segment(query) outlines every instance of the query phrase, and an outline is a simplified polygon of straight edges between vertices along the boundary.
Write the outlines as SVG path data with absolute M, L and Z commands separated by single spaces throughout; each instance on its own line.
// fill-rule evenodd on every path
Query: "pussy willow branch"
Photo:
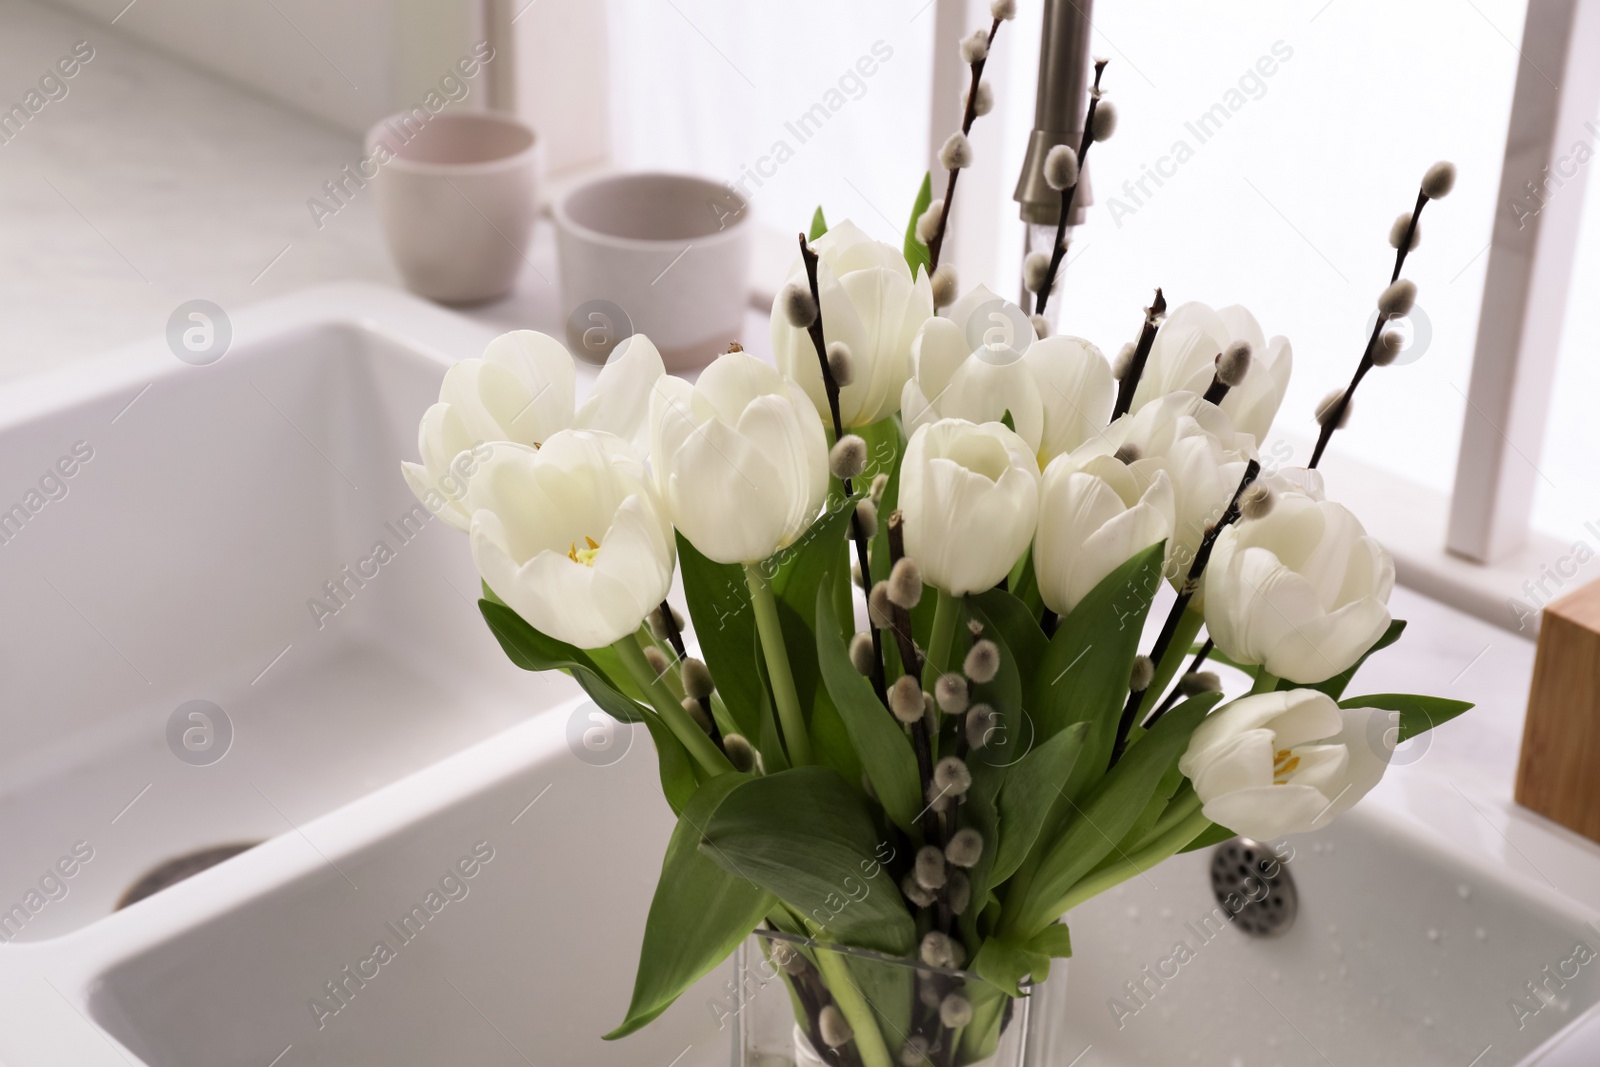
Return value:
M 836 443 L 843 435 L 839 398 L 840 388 L 834 377 L 827 358 L 818 277 L 818 255 L 810 248 L 805 234 L 801 233 L 798 238 L 812 300 L 818 312 L 808 331 L 817 355 L 828 401 Z M 871 681 L 879 700 L 887 706 L 886 682 L 884 673 L 881 636 L 868 611 L 868 627 L 873 649 Z M 870 593 L 872 583 L 867 538 L 859 514 L 852 510 L 850 526 L 864 588 Z M 847 503 L 853 492 L 851 478 L 841 479 Z
M 1388 322 L 1381 311 L 1349 385 L 1326 414 L 1308 467 L 1313 470 L 1317 467 L 1329 441 L 1343 419 L 1356 389 L 1373 366 L 1373 356 L 1382 332 Z M 1396 252 L 1395 264 L 1391 276 L 1391 285 L 1398 280 L 1405 261 L 1415 238 L 1421 211 L 1430 198 L 1419 188 L 1417 200 L 1402 242 Z
M 1146 309 L 1140 336 L 1136 344 L 1134 354 L 1119 384 L 1117 397 L 1111 417 L 1112 421 L 1130 410 L 1136 389 L 1146 364 L 1167 306 L 1162 290 L 1158 286 L 1152 304 Z
M 1245 473 L 1221 518 L 1207 531 L 1149 656 L 1153 663 L 1159 664 L 1170 646 L 1179 623 L 1197 589 L 1217 538 L 1223 529 L 1238 520 L 1240 513 L 1240 498 L 1260 473 L 1260 463 L 1252 458 L 1247 465 Z M 1119 722 L 1110 765 L 1115 766 L 1123 753 L 1145 690 L 1132 690 Z M 1160 716 L 1159 711 L 1147 721 L 1146 727 L 1153 726 Z
M 925 807 L 921 818 L 925 838 L 929 844 L 943 844 L 943 829 L 938 813 L 934 811 L 929 795 L 933 782 L 932 746 L 925 717 L 910 725 L 913 745 L 916 756 Z M 923 660 L 915 645 L 910 611 L 891 602 L 892 628 L 899 647 L 903 671 L 909 677 L 920 679 L 923 668 Z M 904 555 L 904 537 L 903 514 L 898 508 L 887 519 L 887 528 L 891 570 Z
M 961 168 L 951 168 L 948 172 L 947 185 L 938 226 L 928 246 L 930 258 L 928 269 L 930 275 L 938 266 L 952 206 L 957 181 Z M 988 56 L 987 48 L 984 56 L 971 64 L 971 79 L 961 129 L 963 136 L 968 135 L 975 120 L 979 87 Z M 988 42 L 991 47 L 1002 20 L 996 17 L 992 23 L 988 36 Z
M 1054 286 L 1060 266 L 1065 257 L 1066 250 L 1065 233 L 1078 186 L 1081 182 L 1088 151 L 1093 142 L 1092 129 L 1094 117 L 1100 98 L 1100 82 L 1107 60 L 1096 60 L 1095 65 L 1095 75 L 1078 150 L 1079 178 L 1072 185 L 1061 191 L 1061 203 L 1054 244 L 1046 278 L 1035 298 L 1035 314 L 1043 314 Z
M 1152 714 L 1147 723 L 1152 724 L 1167 713 L 1177 702 L 1182 693 L 1177 682 L 1181 682 L 1183 676 L 1181 673 L 1172 689 Z M 1192 660 L 1185 674 L 1191 674 L 1197 672 L 1209 656 L 1214 648 L 1214 642 L 1208 637 Z
M 663 629 L 680 665 L 687 659 L 687 653 L 685 644 L 672 609 L 668 601 L 664 599 L 659 608 L 661 614 Z M 697 700 L 711 725 L 710 736 L 719 748 L 723 748 L 723 741 L 713 713 L 710 698 L 702 697 Z

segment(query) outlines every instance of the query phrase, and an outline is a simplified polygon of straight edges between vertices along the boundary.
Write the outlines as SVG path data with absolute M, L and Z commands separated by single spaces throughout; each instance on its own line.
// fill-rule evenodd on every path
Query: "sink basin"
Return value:
M 1088 1047 L 1078 1067 L 1147 1065 L 1406 1064 L 1415 1067 L 1492 1067 L 1521 1063 L 1600 1000 L 1600 928 L 1596 914 L 1445 845 L 1401 816 L 1364 805 L 1321 833 L 1270 843 L 1294 882 L 1299 907 L 1288 929 L 1274 936 L 1252 936 L 1230 920 L 1211 889 L 1211 850 L 1182 856 L 1082 907 L 1070 918 L 1076 955 L 1069 965 L 1064 1030 L 1075 1054 Z
M 513 669 L 477 617 L 475 575 L 459 534 L 416 511 L 396 469 L 449 361 L 481 350 L 489 332 L 470 321 L 378 287 L 334 286 L 263 305 L 236 316 L 233 347 L 218 363 L 191 367 L 159 341 L 0 393 L 0 571 L 13 606 L 0 620 L 0 842 L 0 1050 L 5 1067 L 586 1064 L 721 1067 L 733 1046 L 734 965 L 714 971 L 643 1032 L 611 1045 L 598 1039 L 624 1016 L 648 903 L 671 824 L 646 731 L 620 729 L 620 758 L 597 760 L 578 743 L 592 708 L 569 681 Z M 1294 925 L 1274 939 L 1252 939 L 1214 916 L 1206 852 L 1180 858 L 1081 908 L 1071 919 L 1077 955 L 1035 1004 L 1059 1039 L 1048 1067 L 1347 1065 L 1591 1067 L 1600 1057 L 1600 962 L 1572 963 L 1577 944 L 1600 945 L 1600 850 L 1511 805 L 1508 785 L 1532 647 L 1400 589 L 1394 607 L 1426 637 L 1369 665 L 1355 691 L 1470 692 L 1485 705 L 1405 757 L 1357 810 L 1323 834 L 1280 842 L 1300 898 Z M 252 847 L 118 911 L 127 889 L 172 860 L 231 844 Z M 47 485 L 34 509 L 26 496 L 48 471 L 71 469 Z M 27 516 L 5 529 L 7 500 L 23 501 Z M 1193 957 L 1164 967 L 1184 940 Z
M 60 936 L 108 914 L 129 885 L 164 862 L 207 847 L 267 840 L 528 716 L 549 684 L 510 668 L 476 620 L 476 578 L 456 533 L 418 507 L 398 476 L 397 459 L 414 451 L 416 415 L 433 399 L 448 362 L 481 349 L 485 335 L 467 321 L 377 288 L 348 286 L 276 302 L 240 316 L 230 351 L 209 366 L 182 363 L 160 342 L 9 388 L 0 402 L 0 576 L 10 608 L 0 618 L 0 710 L 6 741 L 0 761 L 0 939 L 15 944 Z M 371 564 L 380 541 L 393 557 Z

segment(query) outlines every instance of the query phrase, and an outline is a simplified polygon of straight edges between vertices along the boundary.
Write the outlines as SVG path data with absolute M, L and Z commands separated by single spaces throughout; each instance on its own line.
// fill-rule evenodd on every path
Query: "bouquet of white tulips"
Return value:
M 949 183 L 942 202 L 923 191 L 902 249 L 817 217 L 771 319 L 775 367 L 733 345 L 692 382 L 668 375 L 646 336 L 625 340 L 580 406 L 569 353 L 544 334 L 512 332 L 451 369 L 420 430 L 421 464 L 404 464 L 406 479 L 428 507 L 468 533 L 490 630 L 519 667 L 568 672 L 606 713 L 650 731 L 665 799 L 678 817 L 649 914 L 631 1006 L 612 1038 L 643 1028 L 759 928 L 812 1053 L 835 1065 L 972 1064 L 992 1055 L 1020 997 L 1069 951 L 1073 907 L 1176 854 L 1242 834 L 1264 840 L 1324 826 L 1378 783 L 1395 744 L 1471 706 L 1413 695 L 1343 696 L 1361 661 L 1401 634 L 1386 605 L 1395 573 L 1389 556 L 1309 469 L 1273 468 L 1256 450 L 1286 391 L 1292 351 L 1243 309 L 1152 303 L 1137 339 L 1113 362 L 1086 340 L 1044 334 L 1061 255 L 1029 259 L 1030 313 L 979 287 L 957 298 L 954 276 L 936 262 L 972 118 L 987 109 L 981 70 L 993 29 L 962 46 L 974 73 L 965 124 L 946 149 Z M 1386 321 L 1408 310 L 1414 286 L 1397 280 L 1423 203 L 1448 191 L 1452 173 L 1441 164 L 1396 232 L 1397 268 L 1354 382 L 1322 404 L 1317 457 L 1347 414 L 1354 385 L 1397 350 Z M 1053 151 L 1044 168 L 1068 215 L 1082 157 L 1111 127 L 1097 72 L 1083 145 Z M 1248 674 L 1248 694 L 1227 700 L 1207 657 Z M 906 960 L 901 981 L 864 978 L 868 957 Z M 687 619 L 668 601 L 679 575 Z

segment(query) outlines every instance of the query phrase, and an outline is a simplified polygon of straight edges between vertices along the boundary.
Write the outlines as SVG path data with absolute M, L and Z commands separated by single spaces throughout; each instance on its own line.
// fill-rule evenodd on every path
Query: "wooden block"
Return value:
M 1592 840 L 1600 842 L 1600 580 L 1544 607 L 1515 791 L 1515 801 Z

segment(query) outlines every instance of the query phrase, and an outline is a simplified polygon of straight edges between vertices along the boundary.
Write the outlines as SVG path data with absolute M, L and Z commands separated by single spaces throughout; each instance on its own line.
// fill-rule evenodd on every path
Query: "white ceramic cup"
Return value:
M 446 111 L 432 115 L 421 109 L 392 116 L 373 127 L 366 136 L 367 164 L 378 169 L 372 180 L 381 222 L 392 255 L 408 289 L 439 302 L 462 304 L 491 300 L 510 292 L 524 263 L 537 208 L 535 192 L 536 140 L 533 129 L 513 115 L 482 111 Z
M 602 362 L 618 341 L 634 332 L 643 333 L 657 346 L 669 370 L 702 368 L 740 336 L 747 304 L 750 249 L 748 204 L 726 185 L 699 177 L 667 173 L 627 173 L 598 178 L 571 189 L 554 207 L 568 344 L 576 356 Z

